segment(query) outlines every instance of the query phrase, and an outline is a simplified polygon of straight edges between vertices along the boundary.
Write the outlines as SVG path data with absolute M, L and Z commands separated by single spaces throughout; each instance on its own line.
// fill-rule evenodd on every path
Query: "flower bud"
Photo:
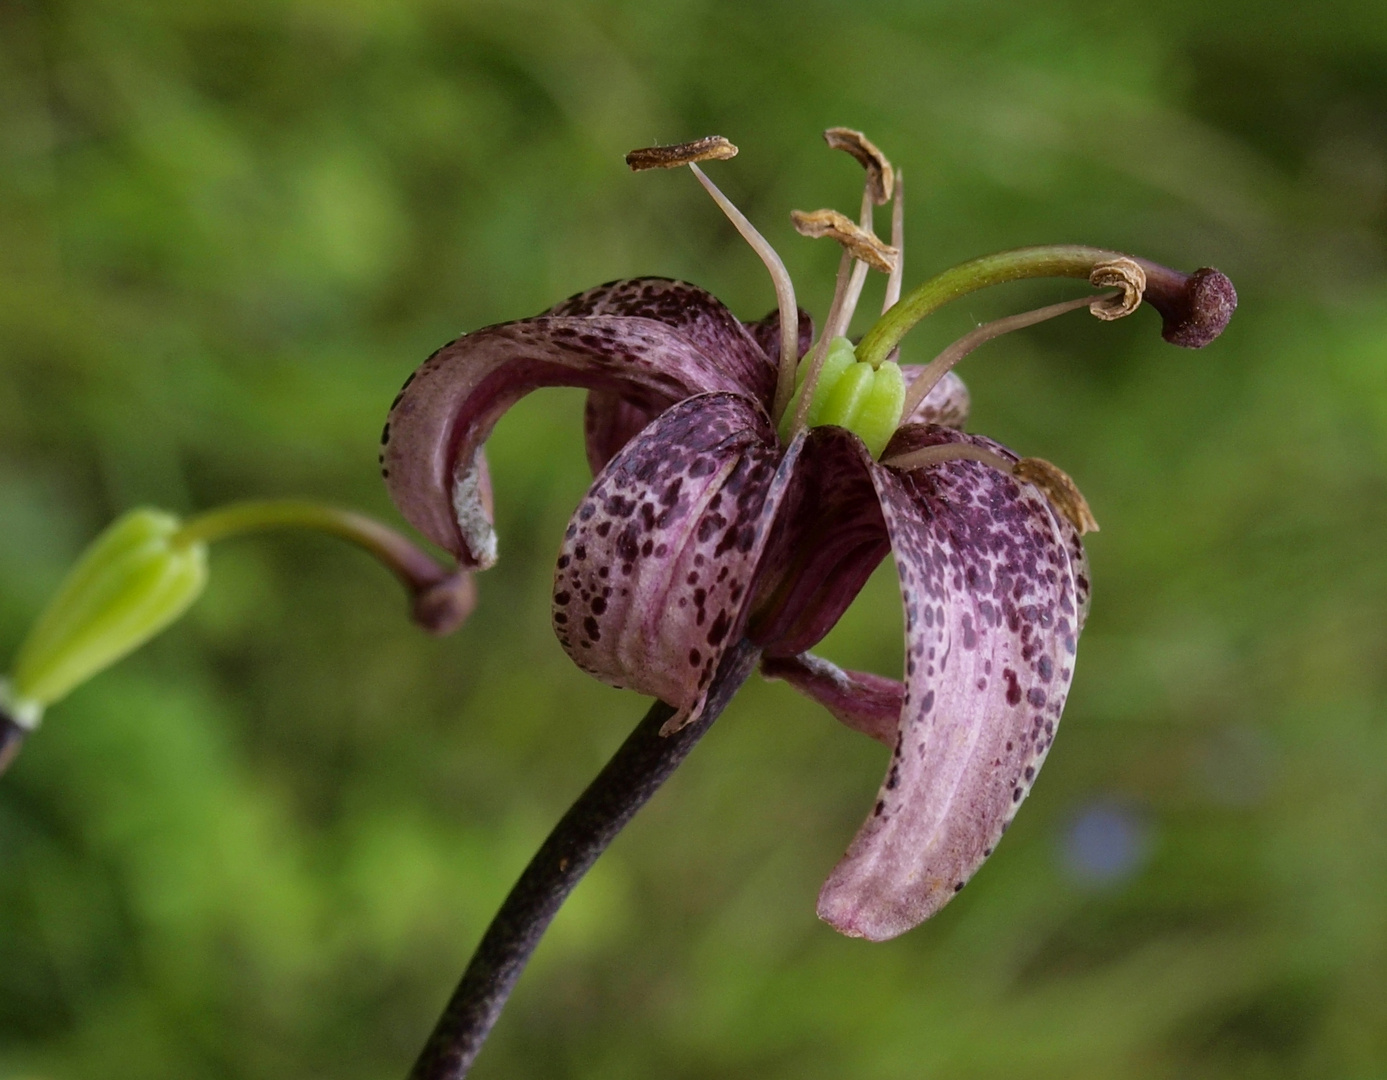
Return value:
M 147 508 L 131 511 L 109 526 L 89 547 L 67 577 L 21 647 L 7 689 L 8 713 L 26 729 L 36 725 L 44 709 L 96 674 L 139 647 L 179 617 L 201 593 L 207 577 L 205 543 L 179 543 L 180 521 L 171 515 Z

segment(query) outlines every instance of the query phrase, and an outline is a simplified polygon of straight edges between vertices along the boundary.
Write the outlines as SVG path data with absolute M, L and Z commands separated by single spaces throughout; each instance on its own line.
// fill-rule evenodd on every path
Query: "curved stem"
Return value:
M 205 513 L 187 521 L 171 541 L 176 544 L 206 543 L 241 534 L 273 528 L 306 528 L 331 534 L 360 546 L 386 565 L 407 585 L 438 581 L 446 573 L 434 560 L 396 531 L 364 515 L 335 507 L 302 500 L 240 501 Z
M 1121 256 L 1119 252 L 1079 245 L 1055 245 L 1006 251 L 974 259 L 946 270 L 916 287 L 885 313 L 864 337 L 856 350 L 858 360 L 878 367 L 913 326 L 926 316 L 954 299 L 988 286 L 1026 278 L 1049 277 L 1088 278 L 1095 265 Z
M 703 713 L 695 721 L 666 737 L 659 730 L 676 712 L 672 707 L 657 701 L 604 768 L 561 819 L 530 862 L 496 914 L 409 1075 L 409 1080 L 461 1080 L 468 1072 L 531 955 L 564 900 L 637 810 L 653 795 L 717 718 L 758 662 L 759 650 L 743 640 L 728 650 L 711 685 Z
M 259 500 L 233 503 L 190 519 L 169 540 L 174 545 L 208 543 L 229 537 L 276 528 L 306 528 L 339 537 L 365 550 L 394 573 L 412 596 L 414 621 L 433 634 L 451 633 L 468 616 L 475 602 L 475 587 L 468 572 L 457 569 L 448 570 L 400 533 L 360 513 L 304 500 Z

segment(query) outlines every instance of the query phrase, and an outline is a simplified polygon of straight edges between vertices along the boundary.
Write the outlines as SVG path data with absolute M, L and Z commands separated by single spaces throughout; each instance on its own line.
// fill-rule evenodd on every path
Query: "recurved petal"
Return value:
M 880 465 L 872 469 L 897 565 L 906 619 L 906 693 L 890 768 L 871 814 L 820 894 L 819 915 L 843 933 L 882 941 L 907 930 L 937 911 L 965 884 L 994 847 L 1028 791 L 1052 741 L 1072 675 L 1077 633 L 1075 572 L 1064 530 L 1039 492 L 982 463 L 958 459 L 904 474 Z M 906 433 L 916 443 L 968 441 L 1013 460 L 1014 455 L 989 441 L 938 428 Z
M 938 382 L 908 417 L 902 419 L 902 424 L 935 424 L 952 428 L 961 428 L 968 418 L 970 411 L 970 395 L 964 382 L 954 371 L 948 371 Z M 921 365 L 901 365 L 901 371 L 906 383 L 907 393 L 914 382 L 926 369 Z
M 586 403 L 584 421 L 587 460 L 594 476 L 642 429 L 662 410 L 640 407 L 614 391 L 594 390 L 589 392 Z
M 899 681 L 871 673 L 843 669 L 828 661 L 809 653 L 785 657 L 765 657 L 760 667 L 765 678 L 783 680 L 800 692 L 820 703 L 840 722 L 889 746 L 894 746 L 904 697 L 904 685 Z
M 586 450 L 589 463 L 594 475 L 638 432 L 657 415 L 660 410 L 644 407 L 614 392 L 595 389 L 589 393 L 585 411 Z M 759 321 L 742 324 L 746 331 L 765 353 L 772 367 L 778 365 L 781 344 L 778 308 Z M 811 316 L 801 309 L 799 313 L 799 350 L 802 356 L 812 345 L 814 328 Z
M 573 298 L 542 316 L 477 330 L 438 350 L 412 375 L 393 404 L 382 439 L 382 467 L 392 497 L 409 521 L 428 537 L 457 555 L 464 568 L 485 568 L 495 559 L 495 540 L 489 508 L 483 504 L 480 448 L 500 415 L 521 396 L 543 385 L 572 385 L 610 392 L 650 415 L 694 394 L 726 390 L 765 403 L 774 387 L 775 369 L 753 338 L 717 299 L 693 286 L 656 278 L 610 284 Z
M 739 394 L 719 393 L 690 398 L 670 408 L 635 436 L 598 476 L 567 528 L 556 570 L 553 606 L 554 629 L 563 647 L 580 667 L 606 682 L 656 696 L 678 708 L 673 727 L 696 718 L 722 652 L 742 636 L 755 572 L 774 516 L 804 440 L 796 440 L 783 454 L 763 410 Z
M 769 356 L 759 337 L 733 315 L 717 298 L 700 287 L 681 281 L 649 277 L 609 282 L 568 298 L 544 314 L 551 316 L 580 317 L 620 317 L 648 319 L 665 325 L 705 354 L 717 360 L 722 371 L 736 380 L 736 389 L 758 400 L 768 401 L 774 390 L 777 373 L 774 357 Z M 778 314 L 774 322 L 778 334 Z

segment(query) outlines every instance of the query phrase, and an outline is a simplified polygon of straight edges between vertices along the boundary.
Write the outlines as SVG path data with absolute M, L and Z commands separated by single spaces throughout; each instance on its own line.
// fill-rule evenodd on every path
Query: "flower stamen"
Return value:
M 710 136 L 691 142 L 633 150 L 626 155 L 625 161 L 634 172 L 656 168 L 671 168 L 687 165 L 729 220 L 761 259 L 772 279 L 780 320 L 781 348 L 772 416 L 777 421 L 793 393 L 795 371 L 799 360 L 798 347 L 799 319 L 793 284 L 781 258 L 754 226 L 698 167 L 696 162 L 706 160 L 726 160 L 737 155 L 739 149 L 722 136 Z
M 949 461 L 970 460 L 982 463 L 1009 474 L 1013 473 L 1014 463 L 994 452 L 971 444 L 950 442 L 925 447 L 883 460 L 882 464 L 906 472 Z
M 868 229 L 858 225 L 841 212 L 831 209 L 822 209 L 811 212 L 791 211 L 791 217 L 796 229 L 801 235 L 812 238 L 828 237 L 839 243 L 853 257 L 884 273 L 890 273 L 899 254 L 897 250 L 879 239 Z
M 1133 259 L 1123 256 L 1095 266 L 1089 276 L 1090 284 L 1096 287 L 1118 286 L 1122 293 L 1109 299 L 1097 300 L 1090 304 L 1090 310 L 1095 317 L 1105 321 L 1113 321 L 1131 314 L 1140 304 L 1146 288 L 1146 274 L 1140 263 Z
M 803 362 L 804 376 L 801 381 L 797 372 L 798 400 L 792 397 L 791 402 L 796 407 L 788 427 L 781 423 L 787 441 L 796 432 L 807 426 L 811 407 L 831 342 L 845 333 L 859 298 L 868 267 L 845 246 L 842 253 L 835 283 L 835 289 L 823 330 Z M 873 204 L 869 182 L 862 199 L 861 214 L 861 229 L 870 231 Z
M 793 283 L 783 262 L 773 248 L 750 222 L 701 170 L 696 164 L 689 162 L 688 166 L 725 215 L 761 259 L 771 277 L 776 295 L 780 318 L 781 348 L 772 416 L 776 418 L 782 414 L 793 392 L 795 372 L 798 362 L 798 312 Z
M 812 214 L 792 211 L 792 220 L 800 233 L 815 238 L 830 234 L 843 245 L 832 302 L 822 333 L 804 362 L 803 378 L 797 378 L 799 397 L 789 424 L 776 420 L 787 439 L 808 425 L 830 344 L 847 334 L 864 286 L 869 264 L 881 269 L 876 260 L 893 249 L 874 236 L 873 207 L 887 201 L 894 194 L 899 204 L 900 192 L 897 174 L 884 154 L 859 131 L 836 126 L 823 132 L 829 148 L 847 151 L 865 168 L 866 174 L 858 225 L 848 240 L 821 226 L 820 218 L 829 217 L 833 224 L 840 225 L 847 222 L 846 216 L 833 211 L 819 211 Z M 888 274 L 897 281 L 898 296 L 901 261 L 898 229 L 893 232 L 894 258 L 890 258 Z M 858 251 L 864 243 L 871 251 Z
M 656 168 L 668 169 L 707 160 L 727 160 L 738 155 L 739 149 L 723 136 L 709 136 L 701 139 L 679 144 L 643 148 L 632 151 L 625 156 L 626 165 L 633 171 L 643 171 Z
M 883 314 L 898 302 L 901 294 L 903 278 L 903 172 L 897 171 L 895 177 L 892 213 L 891 245 L 898 252 L 896 261 L 889 275 L 884 296 L 882 310 Z
M 852 272 L 840 299 L 835 289 L 836 311 L 832 311 L 825 327 L 824 336 L 829 339 L 846 336 L 862 292 L 870 265 L 853 255 Z M 872 232 L 872 220 L 873 204 L 869 183 L 864 191 L 859 218 L 859 227 L 876 239 Z M 898 250 L 892 266 L 899 265 L 899 254 Z M 851 255 L 850 250 L 844 248 L 844 257 Z
M 939 353 L 915 380 L 906 396 L 902 416 L 910 416 L 944 375 L 963 358 L 982 345 L 1002 335 L 1028 327 L 1086 306 L 1092 310 L 1117 298 L 1119 294 L 1113 291 L 1098 298 L 1086 296 L 1001 318 L 981 325 L 955 341 Z
M 832 127 L 824 131 L 824 139 L 830 148 L 842 150 L 850 154 L 863 166 L 867 173 L 867 188 L 874 205 L 882 205 L 892 198 L 896 175 L 888 159 L 862 132 L 843 127 Z
M 1010 470 L 1017 479 L 1037 487 L 1054 507 L 1070 521 L 1080 535 L 1100 530 L 1086 500 L 1072 479 L 1055 465 L 1041 458 L 1023 458 Z

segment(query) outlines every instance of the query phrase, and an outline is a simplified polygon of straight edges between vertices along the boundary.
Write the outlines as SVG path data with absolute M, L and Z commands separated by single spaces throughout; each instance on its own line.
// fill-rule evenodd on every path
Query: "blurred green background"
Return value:
M 607 854 L 558 919 L 473 1074 L 480 1078 L 1219 1078 L 1387 1076 L 1387 280 L 1387 7 L 1378 1 L 1067 3 L 414 0 L 0 0 L 0 661 L 5 661 L 77 552 L 110 518 L 139 503 L 185 512 L 248 496 L 313 495 L 397 519 L 376 476 L 376 438 L 394 391 L 422 357 L 462 330 L 528 315 L 599 281 L 648 273 L 689 278 L 753 319 L 774 303 L 762 268 L 686 174 L 629 175 L 626 149 L 722 132 L 743 155 L 709 170 L 784 254 L 806 305 L 823 318 L 838 252 L 793 235 L 788 210 L 857 206 L 860 171 L 818 137 L 831 123 L 862 127 L 908 173 L 907 281 L 984 251 L 1041 242 L 1090 242 L 1232 275 L 1242 306 L 1225 338 L 1201 353 L 1164 346 L 1149 311 L 1112 326 L 1076 315 L 994 344 L 965 363 L 977 429 L 1076 476 L 1104 528 L 1090 543 L 1096 597 L 1061 738 L 1018 824 L 972 886 L 932 922 L 885 946 L 841 939 L 814 919 L 814 893 L 872 803 L 886 754 L 778 684 L 751 683 L 678 775 Z M 208 594 L 178 627 L 56 708 L 0 787 L 0 1076 L 6 1080 L 402 1077 L 489 916 L 547 829 L 645 709 L 641 700 L 592 683 L 563 656 L 548 625 L 551 560 L 585 483 L 578 392 L 545 391 L 513 410 L 490 443 L 503 555 L 467 628 L 443 641 L 415 632 L 393 581 L 358 553 L 317 537 L 273 536 L 218 545 Z M 896 672 L 901 618 L 888 566 L 824 646 L 839 662 Z M 1075 292 L 1052 282 L 969 298 L 914 332 L 905 358 L 919 360 L 977 321 Z

